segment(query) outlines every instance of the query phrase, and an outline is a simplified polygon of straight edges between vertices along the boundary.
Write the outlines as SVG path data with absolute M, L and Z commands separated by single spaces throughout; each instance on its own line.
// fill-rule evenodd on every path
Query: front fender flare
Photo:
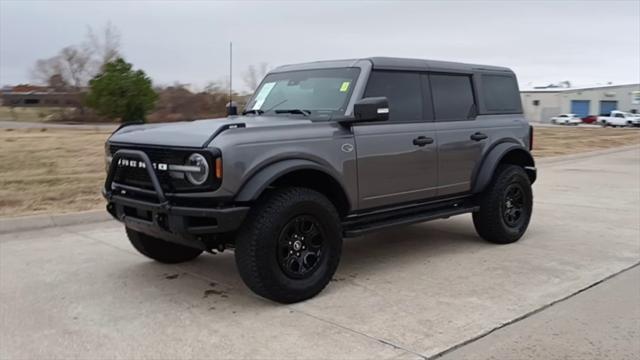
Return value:
M 520 144 L 514 143 L 502 143 L 497 145 L 487 153 L 476 171 L 472 188 L 472 193 L 480 193 L 490 182 L 497 167 L 506 155 L 513 151 L 517 151 L 523 156 L 524 162 L 522 165 L 527 171 L 532 183 L 536 180 L 535 163 L 533 158 L 528 150 Z
M 235 198 L 235 201 L 242 202 L 246 202 L 255 201 L 269 185 L 282 176 L 288 173 L 298 170 L 314 170 L 322 172 L 332 177 L 344 190 L 344 185 L 339 181 L 337 181 L 335 176 L 331 175 L 322 165 L 312 161 L 304 159 L 289 159 L 279 161 L 266 166 L 254 174 L 243 184 Z

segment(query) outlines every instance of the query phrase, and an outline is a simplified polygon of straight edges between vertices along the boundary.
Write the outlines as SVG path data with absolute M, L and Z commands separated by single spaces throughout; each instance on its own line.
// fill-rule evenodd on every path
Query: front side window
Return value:
M 467 75 L 430 74 L 430 80 L 434 111 L 436 121 L 454 121 L 467 120 L 471 119 L 475 116 L 477 109 L 474 98 L 471 77 Z
M 416 73 L 395 71 L 373 71 L 370 76 L 366 88 L 364 97 L 387 97 L 389 104 L 389 121 L 422 121 L 422 96 L 420 74 Z
M 328 119 L 335 116 L 344 114 L 360 71 L 360 68 L 335 68 L 332 69 L 304 70 L 269 74 L 265 78 L 246 107 L 244 112 L 255 112 L 261 114 L 285 114 L 300 115 Z

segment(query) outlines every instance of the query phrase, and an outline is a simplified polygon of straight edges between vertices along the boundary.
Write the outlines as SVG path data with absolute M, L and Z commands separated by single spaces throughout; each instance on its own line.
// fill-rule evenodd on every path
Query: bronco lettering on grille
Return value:
M 146 168 L 146 164 L 142 161 L 133 160 L 127 159 L 119 159 L 118 162 L 118 166 L 120 167 L 141 168 Z M 152 163 L 154 169 L 164 171 L 168 170 L 168 165 L 164 163 Z

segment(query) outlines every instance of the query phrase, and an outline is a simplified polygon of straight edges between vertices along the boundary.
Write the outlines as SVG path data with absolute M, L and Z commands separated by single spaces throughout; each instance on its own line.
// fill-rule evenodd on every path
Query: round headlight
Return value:
M 199 168 L 198 171 L 186 171 L 186 177 L 191 184 L 195 185 L 202 185 L 207 179 L 209 175 L 209 166 L 207 161 L 205 157 L 198 153 L 190 154 L 186 165 Z

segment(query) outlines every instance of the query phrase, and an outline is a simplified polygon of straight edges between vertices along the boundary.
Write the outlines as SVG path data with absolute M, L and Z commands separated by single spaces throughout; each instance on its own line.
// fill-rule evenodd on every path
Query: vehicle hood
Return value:
M 310 124 L 311 120 L 299 118 L 264 116 L 236 116 L 230 117 L 181 122 L 135 125 L 130 125 L 122 128 L 113 133 L 109 140 L 110 142 L 143 145 L 155 145 L 185 147 L 205 147 L 217 136 L 227 129 L 235 127 L 267 127 Z

